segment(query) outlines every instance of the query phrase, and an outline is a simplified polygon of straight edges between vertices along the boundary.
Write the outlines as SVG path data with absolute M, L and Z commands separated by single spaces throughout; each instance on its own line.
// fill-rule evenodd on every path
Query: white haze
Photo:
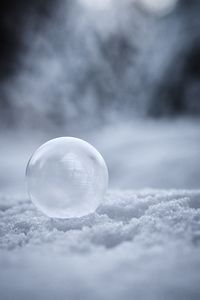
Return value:
M 145 115 L 151 105 L 150 101 L 155 87 L 162 78 L 170 62 L 176 54 L 175 49 L 180 49 L 184 43 L 184 35 L 177 39 L 181 31 L 182 19 L 160 22 L 140 9 L 136 1 L 97 1 L 83 0 L 71 1 L 61 0 L 57 6 L 54 13 L 44 23 L 42 27 L 38 27 L 34 17 L 27 20 L 24 42 L 27 50 L 21 54 L 19 69 L 15 76 L 5 84 L 4 89 L 11 103 L 11 108 L 16 116 L 18 127 L 45 129 L 58 127 L 67 128 L 76 126 L 89 128 L 100 124 L 104 121 L 109 122 L 120 119 L 123 115 L 131 117 Z M 165 37 L 171 27 L 173 28 L 167 40 Z
M 184 18 L 171 15 L 166 19 L 155 18 L 138 8 L 135 1 L 112 1 L 98 2 L 102 9 L 94 8 L 94 1 L 84 0 L 70 1 L 62 0 L 40 28 L 36 26 L 35 17 L 28 19 L 24 41 L 27 47 L 27 51 L 21 53 L 21 63 L 18 71 L 4 86 L 17 122 L 6 135 L 2 132 L 1 137 L 2 143 L 0 161 L 1 166 L 0 175 L 0 186 L 2 190 L 25 191 L 24 182 L 24 171 L 29 157 L 36 148 L 49 139 L 61 136 L 74 136 L 85 139 L 99 149 L 105 158 L 109 168 L 111 180 L 110 184 L 112 188 L 198 188 L 200 177 L 199 168 L 197 162 L 200 156 L 199 133 L 199 121 L 190 119 L 150 121 L 145 118 L 138 120 L 138 116 L 144 116 L 152 104 L 150 100 L 156 86 L 162 81 L 171 61 L 176 57 L 180 50 L 187 46 L 187 39 L 193 39 L 184 30 Z

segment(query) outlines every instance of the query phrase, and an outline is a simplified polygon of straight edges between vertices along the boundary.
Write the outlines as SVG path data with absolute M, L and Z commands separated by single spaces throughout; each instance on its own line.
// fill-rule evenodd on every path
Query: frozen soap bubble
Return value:
M 104 160 L 99 152 L 91 145 L 83 140 L 71 137 L 61 137 L 49 141 L 37 149 L 28 162 L 26 173 L 28 190 L 30 197 L 34 204 L 44 213 L 50 217 L 61 218 L 79 217 L 94 212 L 99 205 L 105 194 L 108 184 L 108 171 Z

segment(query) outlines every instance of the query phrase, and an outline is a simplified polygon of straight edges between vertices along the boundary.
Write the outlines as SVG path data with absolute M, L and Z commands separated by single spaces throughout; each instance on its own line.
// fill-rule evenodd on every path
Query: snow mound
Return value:
M 84 217 L 64 220 L 50 219 L 42 214 L 26 199 L 0 196 L 0 281 L 1 299 L 68 299 L 72 300 L 83 299 L 126 299 L 167 299 L 200 299 L 200 282 L 200 191 L 163 191 L 155 190 L 133 191 L 110 191 L 102 204 L 95 213 Z

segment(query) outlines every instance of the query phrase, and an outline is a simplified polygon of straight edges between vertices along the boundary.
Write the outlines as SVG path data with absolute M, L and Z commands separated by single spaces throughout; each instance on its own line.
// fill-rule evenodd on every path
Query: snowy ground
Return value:
M 110 190 L 101 205 L 94 214 L 80 218 L 69 220 L 50 219 L 39 213 L 27 198 L 24 185 L 24 175 L 26 164 L 30 155 L 41 143 L 54 136 L 31 136 L 24 134 L 14 134 L 1 135 L 0 176 L 0 300 L 49 299 L 57 299 L 82 300 L 86 299 L 165 300 L 200 300 L 200 189 L 200 122 L 187 120 L 157 122 L 149 121 L 140 123 L 123 122 L 115 126 L 110 126 L 92 134 L 78 135 L 97 147 L 103 155 L 108 165 L 110 173 Z M 126 187 L 130 190 L 121 190 Z
M 77 133 L 70 130 L 52 134 L 51 132 L 45 135 L 24 132 L 20 133 L 15 133 L 0 134 L 1 147 L 0 148 L 0 191 L 7 193 L 20 193 L 26 194 L 24 182 L 24 177 L 26 165 L 33 151 L 43 143 L 52 138 L 68 135 L 82 138 L 93 144 L 102 154 L 105 159 L 109 169 L 110 177 L 110 188 L 118 189 L 122 188 L 129 189 L 157 188 L 166 189 L 195 189 L 200 188 L 200 170 L 199 166 L 200 156 L 200 121 L 196 120 L 183 119 L 177 120 L 171 120 L 161 121 L 143 121 L 133 122 L 123 121 L 109 126 L 105 126 L 102 130 Z
M 28 200 L 20 198 L 10 199 L 1 198 L 0 203 L 0 225 L 1 230 L 0 251 L 0 288 L 2 300 L 13 299 L 68 299 L 72 300 L 83 299 L 149 299 L 155 300 L 166 299 L 184 299 L 191 300 L 200 298 L 200 191 L 164 191 L 148 190 L 141 192 L 136 192 L 131 191 L 110 191 L 102 204 L 95 213 L 81 218 L 69 220 L 53 220 L 40 214 Z

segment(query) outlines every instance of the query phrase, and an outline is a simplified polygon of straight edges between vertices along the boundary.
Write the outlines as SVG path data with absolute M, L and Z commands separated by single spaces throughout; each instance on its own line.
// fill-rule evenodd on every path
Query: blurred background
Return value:
M 31 154 L 41 143 L 58 136 L 75 136 L 86 140 L 94 145 L 102 154 L 107 162 L 110 174 L 110 188 L 142 189 L 147 188 L 200 188 L 200 31 L 200 0 L 19 0 L 1 0 L 0 5 L 0 158 L 0 193 L 25 193 L 25 184 L 24 175 L 27 162 Z

